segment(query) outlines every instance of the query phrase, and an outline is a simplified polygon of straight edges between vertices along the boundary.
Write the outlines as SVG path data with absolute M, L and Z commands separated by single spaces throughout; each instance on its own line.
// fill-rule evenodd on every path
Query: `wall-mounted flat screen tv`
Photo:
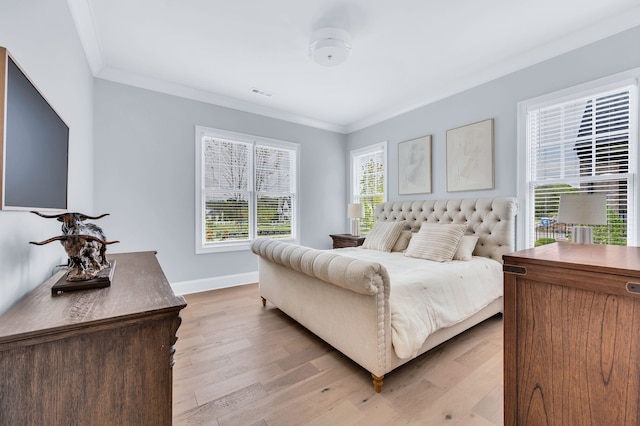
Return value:
M 2 209 L 11 210 L 67 210 L 69 128 L 10 55 L 6 48 L 0 47 L 0 185 Z

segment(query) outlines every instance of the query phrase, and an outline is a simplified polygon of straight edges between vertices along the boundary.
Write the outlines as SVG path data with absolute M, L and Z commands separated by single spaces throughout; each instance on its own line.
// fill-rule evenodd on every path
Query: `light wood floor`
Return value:
M 503 407 L 502 316 L 496 316 L 388 374 L 385 378 L 382 393 L 376 394 L 373 390 L 370 374 L 268 303 L 266 309 L 261 306 L 257 285 L 249 285 L 185 296 L 188 306 L 182 312 L 183 321 L 178 333 L 174 369 L 174 425 L 183 425 L 486 425 L 502 425 Z

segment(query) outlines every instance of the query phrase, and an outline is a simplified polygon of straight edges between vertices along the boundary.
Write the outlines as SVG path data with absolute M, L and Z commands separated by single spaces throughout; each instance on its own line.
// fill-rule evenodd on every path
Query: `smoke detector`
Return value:
M 315 31 L 312 36 L 309 47 L 309 56 L 317 63 L 324 66 L 335 66 L 341 64 L 349 57 L 351 50 L 351 42 L 349 33 L 343 29 L 332 27 L 327 27 Z

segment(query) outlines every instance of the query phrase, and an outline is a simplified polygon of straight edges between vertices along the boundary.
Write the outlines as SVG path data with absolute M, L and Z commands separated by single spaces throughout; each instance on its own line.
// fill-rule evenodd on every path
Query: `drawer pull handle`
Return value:
M 509 265 L 505 264 L 504 266 L 503 264 L 503 272 L 507 273 L 511 273 L 521 275 L 526 275 L 527 272 L 526 267 L 521 266 Z
M 640 294 L 640 283 L 628 282 L 626 285 L 626 287 L 627 291 L 631 293 Z

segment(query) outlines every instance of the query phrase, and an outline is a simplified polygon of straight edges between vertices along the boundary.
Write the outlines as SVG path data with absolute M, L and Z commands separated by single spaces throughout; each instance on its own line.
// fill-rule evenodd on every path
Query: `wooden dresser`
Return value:
M 521 251 L 504 256 L 504 377 L 505 425 L 639 425 L 640 419 L 640 248 L 572 243 L 565 242 Z
M 154 252 L 107 255 L 117 262 L 111 287 L 51 295 L 51 287 L 64 272 L 55 275 L 0 317 L 0 425 L 170 425 L 172 420 L 172 365 L 176 333 L 181 321 L 178 312 L 186 306 L 184 299 L 174 295 L 159 265 Z

